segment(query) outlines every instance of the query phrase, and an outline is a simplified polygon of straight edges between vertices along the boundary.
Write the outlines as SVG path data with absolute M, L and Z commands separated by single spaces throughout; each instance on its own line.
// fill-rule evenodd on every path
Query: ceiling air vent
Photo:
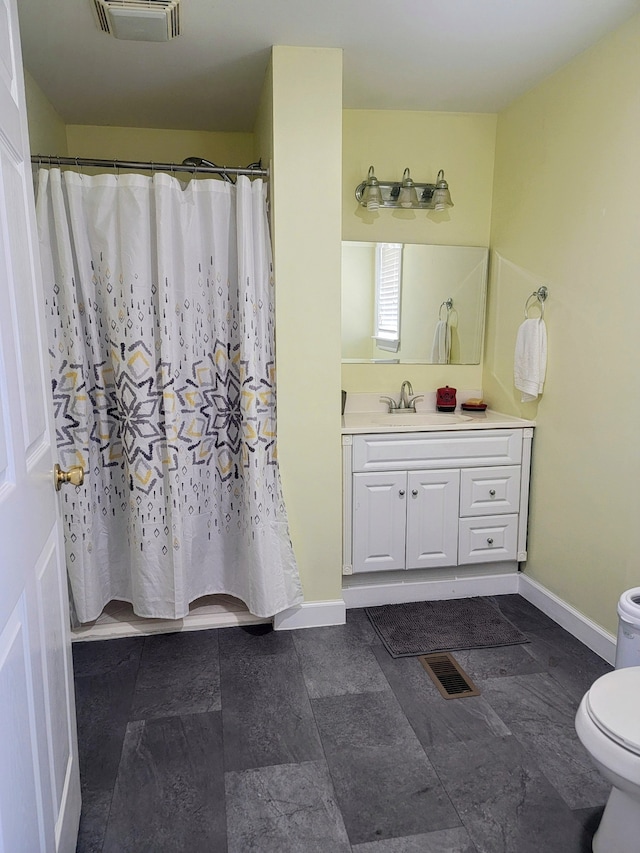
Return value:
M 181 34 L 179 0 L 92 0 L 99 28 L 104 32 L 120 39 L 158 42 L 167 41 Z

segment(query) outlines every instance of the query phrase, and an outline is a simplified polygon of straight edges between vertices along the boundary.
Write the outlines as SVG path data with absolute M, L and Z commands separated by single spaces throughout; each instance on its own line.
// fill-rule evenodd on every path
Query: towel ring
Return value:
M 453 306 L 453 300 L 450 296 L 449 298 L 443 301 L 440 306 L 439 311 L 439 320 L 443 321 L 442 312 L 442 308 L 446 306 L 447 314 L 452 310 Z
M 532 298 L 536 300 L 540 309 L 540 321 L 544 316 L 544 304 L 548 295 L 548 288 L 545 286 L 541 286 L 538 290 L 533 292 L 528 298 L 525 304 L 524 315 L 525 319 L 529 319 L 528 312 Z

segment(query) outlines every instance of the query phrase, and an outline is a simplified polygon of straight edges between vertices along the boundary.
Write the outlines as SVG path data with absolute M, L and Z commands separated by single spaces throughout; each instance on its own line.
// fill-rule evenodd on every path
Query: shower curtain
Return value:
M 95 620 L 111 599 L 129 601 L 139 616 L 175 619 L 187 615 L 189 602 L 206 594 L 225 593 L 243 600 L 253 614 L 266 618 L 303 600 L 300 581 L 290 541 L 277 464 L 275 422 L 274 295 L 264 182 L 240 177 L 235 185 L 211 179 L 182 183 L 169 174 L 89 176 L 53 168 L 39 171 L 36 210 L 45 288 L 57 448 L 60 466 L 82 465 L 86 473 L 83 487 L 66 486 L 61 494 L 68 570 L 73 604 L 80 622 Z

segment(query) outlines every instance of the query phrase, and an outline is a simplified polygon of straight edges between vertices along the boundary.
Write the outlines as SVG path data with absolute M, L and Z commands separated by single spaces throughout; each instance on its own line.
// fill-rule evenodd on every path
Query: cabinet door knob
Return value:
M 496 493 L 495 489 L 490 489 L 489 491 L 489 495 L 492 497 L 493 497 L 497 494 Z
M 412 495 L 415 497 L 419 496 L 418 495 L 418 491 L 417 489 L 413 489 L 412 491 Z
M 399 491 L 399 495 L 400 497 L 404 497 L 405 493 L 405 491 L 404 489 L 400 489 Z
M 492 545 L 494 540 L 490 537 L 487 538 L 487 543 L 488 545 Z

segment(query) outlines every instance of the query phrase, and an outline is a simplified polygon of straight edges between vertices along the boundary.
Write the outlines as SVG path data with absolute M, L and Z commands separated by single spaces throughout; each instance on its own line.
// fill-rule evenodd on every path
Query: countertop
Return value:
M 432 432 L 534 427 L 535 421 L 518 418 L 487 409 L 483 413 L 457 410 L 450 415 L 431 411 L 418 410 L 415 414 L 388 415 L 381 411 L 348 413 L 342 416 L 342 434 Z M 455 423 L 449 423 L 453 416 L 457 419 Z M 399 419 L 394 422 L 394 417 Z

